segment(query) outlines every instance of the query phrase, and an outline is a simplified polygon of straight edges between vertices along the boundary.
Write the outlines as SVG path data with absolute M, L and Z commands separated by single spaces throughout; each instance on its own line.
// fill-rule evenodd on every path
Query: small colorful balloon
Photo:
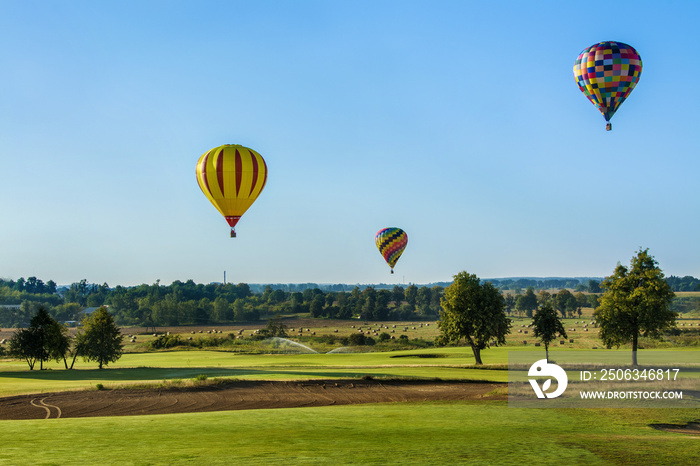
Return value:
M 393 227 L 389 227 L 378 231 L 375 236 L 375 242 L 379 251 L 387 263 L 391 268 L 391 273 L 394 273 L 393 269 L 406 247 L 408 240 L 406 232 L 399 228 Z
M 574 76 L 580 89 L 584 94 L 598 109 L 606 119 L 606 130 L 611 130 L 610 120 L 638 83 L 642 70 L 642 61 L 636 50 L 631 46 L 621 42 L 607 41 L 589 46 L 581 52 L 575 62 L 573 69 Z

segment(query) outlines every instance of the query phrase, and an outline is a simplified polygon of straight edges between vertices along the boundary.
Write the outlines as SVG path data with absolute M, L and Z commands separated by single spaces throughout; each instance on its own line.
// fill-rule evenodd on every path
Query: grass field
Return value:
M 477 402 L 434 402 L 378 404 L 148 416 L 0 421 L 3 443 L 0 449 L 0 464 L 267 464 L 278 462 L 297 464 L 694 464 L 700 463 L 699 438 L 650 428 L 653 423 L 683 424 L 700 421 L 700 409 L 515 409 L 500 401 L 486 400 Z M 462 346 L 376 352 L 324 354 L 250 354 L 220 351 L 194 351 L 136 352 L 152 336 L 141 335 L 118 362 L 101 371 L 92 363 L 76 361 L 76 370 L 65 371 L 62 364 L 50 362 L 46 371 L 28 371 L 24 361 L 0 360 L 0 396 L 78 389 L 94 390 L 98 382 L 107 388 L 133 384 L 156 384 L 200 376 L 245 379 L 299 379 L 364 377 L 405 377 L 507 381 L 508 351 L 535 350 L 534 345 L 518 343 L 526 328 L 526 319 L 516 321 L 508 346 L 483 350 L 484 368 L 474 368 L 471 350 Z M 583 320 L 567 322 L 565 326 L 575 329 L 574 343 L 558 344 L 551 352 L 590 350 L 600 344 L 594 331 L 585 332 Z M 436 327 L 417 324 L 400 327 L 414 338 L 429 339 Z M 333 324 L 308 322 L 302 333 L 329 331 L 336 334 Z M 186 329 L 182 335 L 200 334 L 198 329 Z M 336 333 L 359 331 L 348 326 Z M 698 352 L 697 345 L 684 350 Z
M 64 370 L 62 364 L 50 362 L 46 371 L 28 371 L 25 362 L 8 360 L 0 362 L 0 396 L 77 389 L 93 389 L 98 382 L 108 386 L 162 382 L 166 380 L 193 378 L 201 374 L 211 377 L 224 377 L 242 379 L 285 380 L 321 378 L 358 378 L 364 376 L 406 378 L 404 377 L 507 381 L 507 351 L 502 348 L 494 348 L 486 360 L 496 367 L 482 369 L 470 368 L 474 361 L 470 349 L 461 347 L 406 351 L 387 352 L 322 354 L 242 354 L 213 351 L 186 351 L 125 354 L 117 363 L 111 364 L 107 370 L 97 370 L 95 364 L 76 363 L 76 369 L 69 371 Z M 438 355 L 443 357 L 420 357 Z
M 588 464 L 699 464 L 698 438 L 655 430 L 647 425 L 654 422 L 685 423 L 694 415 L 682 410 L 534 410 L 508 408 L 504 402 L 484 402 L 381 404 L 329 407 L 105 418 L 62 419 L 46 421 L 0 421 L 4 445 L 0 452 L 0 463 L 19 464 L 269 464 L 281 462 L 285 464 Z

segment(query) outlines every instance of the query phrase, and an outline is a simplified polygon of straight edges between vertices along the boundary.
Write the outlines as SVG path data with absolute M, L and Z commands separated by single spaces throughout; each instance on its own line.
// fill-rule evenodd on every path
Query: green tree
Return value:
M 568 315 L 572 316 L 577 307 L 577 302 L 575 297 L 569 290 L 565 289 L 561 289 L 554 297 L 554 306 L 562 315 L 562 317 L 566 317 Z
M 43 362 L 52 359 L 58 360 L 64 358 L 71 341 L 67 335 L 67 330 L 52 317 L 44 306 L 40 306 L 35 314 L 31 319 L 28 328 L 15 333 L 10 341 L 10 353 L 17 357 L 26 360 L 32 371 L 37 360 L 40 364 L 40 370 L 43 370 Z
M 413 308 L 415 308 L 418 292 L 418 287 L 415 285 L 409 285 L 406 289 L 404 294 L 405 296 L 405 301 Z
M 530 313 L 536 309 L 538 305 L 537 297 L 533 291 L 532 287 L 528 287 L 526 293 L 517 297 L 515 307 L 519 314 L 523 312 L 527 313 L 530 312 Z
M 268 319 L 267 325 L 265 329 L 259 330 L 257 339 L 263 339 L 276 337 L 283 338 L 287 338 L 288 336 L 287 331 L 288 327 L 283 321 L 280 315 L 276 313 L 275 317 Z
M 661 338 L 662 331 L 675 326 L 676 313 L 671 310 L 671 304 L 674 294 L 664 277 L 663 273 L 653 256 L 649 255 L 648 249 L 640 249 L 632 259 L 629 268 L 618 264 L 613 274 L 605 279 L 601 285 L 604 291 L 594 315 L 600 327 L 600 337 L 607 346 L 618 346 L 632 342 L 632 364 L 637 366 L 638 339 L 640 335 L 652 338 Z
M 482 364 L 481 351 L 493 344 L 505 344 L 505 336 L 510 332 L 511 320 L 506 317 L 504 299 L 499 290 L 490 283 L 480 284 L 480 279 L 475 275 L 463 271 L 454 276 L 454 282 L 444 290 L 444 294 L 441 303 L 440 319 L 437 324 L 441 334 L 437 339 L 440 344 L 452 342 L 459 342 L 463 337 L 472 349 L 476 364 Z
M 311 301 L 309 308 L 311 313 L 313 317 L 320 317 L 324 315 L 324 310 L 325 298 L 320 295 L 315 295 Z
M 533 334 L 545 345 L 546 358 L 548 362 L 548 349 L 550 342 L 554 340 L 557 336 L 557 334 L 564 338 L 567 338 L 567 334 L 561 321 L 557 315 L 557 313 L 550 303 L 546 303 L 535 312 L 533 319 Z
M 108 311 L 106 307 L 102 306 L 94 312 L 83 321 L 83 333 L 76 335 L 76 343 L 77 355 L 81 356 L 87 361 L 96 361 L 101 369 L 110 362 L 115 362 L 121 357 L 123 350 L 123 336 L 114 321 L 113 317 Z
M 505 306 L 506 312 L 510 314 L 515 307 L 516 303 L 516 298 L 513 294 L 509 294 L 505 296 Z
M 31 329 L 19 329 L 13 334 L 8 343 L 8 351 L 9 355 L 16 358 L 23 359 L 27 362 L 30 370 L 33 370 L 36 362 L 41 355 L 41 348 L 38 344 L 38 341 Z
M 395 303 L 396 307 L 400 306 L 404 299 L 404 295 L 405 291 L 403 287 L 397 285 L 393 287 L 392 294 L 392 299 Z

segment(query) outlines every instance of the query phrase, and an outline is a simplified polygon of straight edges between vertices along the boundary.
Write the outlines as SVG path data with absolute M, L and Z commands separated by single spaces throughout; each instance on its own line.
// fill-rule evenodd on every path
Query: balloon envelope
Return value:
M 267 166 L 262 156 L 255 151 L 240 145 L 222 145 L 207 152 L 200 157 L 196 166 L 196 175 L 199 186 L 204 194 L 214 206 L 225 218 L 232 229 L 260 194 L 265 186 L 267 178 Z
M 629 45 L 619 42 L 607 41 L 595 44 L 583 50 L 576 59 L 573 70 L 574 76 L 580 89 L 584 94 L 598 109 L 608 122 L 620 106 L 627 98 L 638 82 L 642 71 L 642 61 L 636 50 Z
M 394 227 L 385 228 L 377 232 L 375 236 L 375 242 L 377 247 L 387 263 L 391 268 L 393 274 L 393 268 L 406 247 L 408 239 L 407 235 L 402 229 Z

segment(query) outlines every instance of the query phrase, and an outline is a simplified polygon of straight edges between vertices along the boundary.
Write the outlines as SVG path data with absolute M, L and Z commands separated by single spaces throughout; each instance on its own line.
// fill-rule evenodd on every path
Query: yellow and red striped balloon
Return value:
M 406 232 L 399 228 L 394 227 L 390 227 L 379 230 L 375 236 L 375 242 L 379 251 L 387 263 L 391 268 L 391 273 L 394 273 L 393 269 L 406 247 L 408 239 Z
M 242 216 L 258 197 L 264 188 L 267 180 L 267 166 L 262 156 L 255 151 L 240 145 L 222 145 L 208 151 L 199 158 L 196 167 L 196 175 L 199 186 L 204 194 L 219 212 L 225 217 L 231 228 L 231 236 L 235 237 L 234 227 Z

